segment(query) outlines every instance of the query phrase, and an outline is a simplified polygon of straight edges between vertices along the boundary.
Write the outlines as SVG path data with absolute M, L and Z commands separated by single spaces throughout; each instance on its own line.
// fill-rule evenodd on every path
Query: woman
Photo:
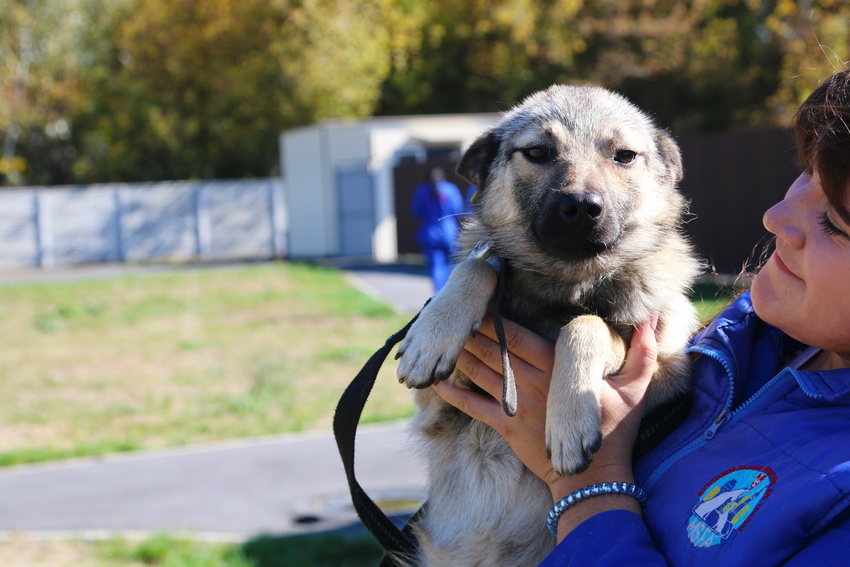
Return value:
M 776 250 L 754 279 L 752 287 L 692 339 L 687 351 L 693 355 L 694 385 L 689 415 L 649 453 L 632 463 L 632 453 L 643 413 L 643 397 L 655 365 L 654 321 L 637 328 L 622 372 L 605 380 L 602 396 L 603 445 L 588 470 L 569 479 L 555 476 L 544 445 L 545 400 L 553 361 L 553 346 L 518 326 L 509 326 L 521 412 L 514 418 L 505 417 L 497 401 L 445 382 L 434 386 L 443 399 L 499 430 L 528 468 L 547 483 L 556 506 L 549 519 L 560 543 L 542 565 L 829 565 L 850 563 L 850 160 L 850 70 L 831 76 L 809 96 L 794 118 L 794 130 L 803 173 L 789 189 L 784 199 L 764 214 L 764 226 L 776 236 Z M 485 391 L 498 398 L 501 390 L 500 363 L 493 337 L 485 335 L 488 325 L 482 325 L 482 332 L 468 342 L 457 366 Z M 645 506 L 631 495 L 601 493 L 588 497 L 574 497 L 584 487 L 615 482 L 633 483 L 646 491 Z

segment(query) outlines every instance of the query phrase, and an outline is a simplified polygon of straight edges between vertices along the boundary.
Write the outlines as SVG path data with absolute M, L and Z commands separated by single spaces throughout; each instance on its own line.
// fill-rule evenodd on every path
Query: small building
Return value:
M 293 258 L 359 257 L 384 262 L 396 261 L 409 247 L 410 238 L 416 227 L 410 226 L 409 197 L 425 171 L 433 164 L 445 165 L 448 179 L 461 183 L 453 174 L 453 168 L 462 151 L 498 120 L 499 114 L 478 114 L 381 117 L 359 120 L 325 120 L 315 125 L 282 132 L 280 139 L 280 160 L 289 218 L 288 255 Z M 405 219 L 399 227 L 400 216 Z

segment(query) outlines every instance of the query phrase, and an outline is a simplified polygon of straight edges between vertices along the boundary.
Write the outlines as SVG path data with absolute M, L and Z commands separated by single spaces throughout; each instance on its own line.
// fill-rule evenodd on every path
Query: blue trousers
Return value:
M 433 284 L 435 293 L 440 291 L 444 286 L 448 279 L 452 269 L 451 259 L 453 251 L 449 248 L 433 248 L 429 247 L 423 249 L 429 274 Z

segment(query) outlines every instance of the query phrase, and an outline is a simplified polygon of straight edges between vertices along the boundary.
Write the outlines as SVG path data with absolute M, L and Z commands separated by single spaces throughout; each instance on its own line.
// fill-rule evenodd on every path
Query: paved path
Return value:
M 101 460 L 83 459 L 58 464 L 17 467 L 0 471 L 0 532 L 26 532 L 48 537 L 97 537 L 118 532 L 130 535 L 168 531 L 187 532 L 204 539 L 241 541 L 261 534 L 276 535 L 345 528 L 359 523 L 351 508 L 344 474 L 333 438 L 325 433 L 240 441 L 179 450 L 117 456 Z M 357 443 L 357 477 L 373 499 L 386 501 L 421 500 L 424 480 L 420 464 L 406 446 L 407 435 L 406 422 L 387 425 L 360 427 Z M 398 511 L 410 511 L 410 503 Z
M 388 264 L 390 265 L 371 265 L 344 267 L 353 285 L 365 293 L 378 297 L 390 303 L 399 312 L 414 314 L 418 312 L 433 293 L 433 285 L 421 267 L 409 265 Z
M 237 441 L 165 451 L 118 455 L 102 459 L 87 459 L 0 469 L 0 535 L 22 532 L 48 537 L 95 537 L 121 533 L 129 536 L 164 531 L 187 532 L 204 539 L 244 540 L 262 534 L 279 535 L 324 530 L 355 529 L 360 525 L 351 507 L 345 477 L 332 434 L 324 432 Z M 412 511 L 410 502 L 423 498 L 424 469 L 407 446 L 407 423 L 360 426 L 357 442 L 357 472 L 359 481 L 373 498 L 387 502 L 408 502 L 396 510 L 401 513 Z M 359 288 L 385 298 L 403 312 L 416 312 L 431 293 L 430 281 L 416 268 L 371 266 L 346 269 Z M 103 277 L 113 274 L 113 269 L 93 269 L 76 274 L 80 277 Z M 64 273 L 53 275 L 69 279 L 75 274 Z

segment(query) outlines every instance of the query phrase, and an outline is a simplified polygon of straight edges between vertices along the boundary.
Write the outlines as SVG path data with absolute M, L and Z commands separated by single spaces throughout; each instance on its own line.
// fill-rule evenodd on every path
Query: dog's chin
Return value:
M 589 242 L 584 242 L 580 243 L 539 244 L 540 248 L 546 255 L 559 260 L 570 263 L 582 263 L 594 260 L 605 252 L 609 247 L 603 243 Z
M 535 229 L 532 235 L 532 240 L 536 245 L 546 256 L 563 262 L 579 264 L 590 263 L 616 246 L 616 239 L 604 238 L 600 235 L 589 235 L 588 237 L 574 238 L 541 234 Z
M 610 223 L 601 224 L 586 230 L 571 230 L 556 223 L 542 221 L 535 223 L 531 226 L 530 235 L 532 240 L 541 251 L 548 257 L 567 262 L 586 263 L 602 255 L 616 246 L 620 232 Z

